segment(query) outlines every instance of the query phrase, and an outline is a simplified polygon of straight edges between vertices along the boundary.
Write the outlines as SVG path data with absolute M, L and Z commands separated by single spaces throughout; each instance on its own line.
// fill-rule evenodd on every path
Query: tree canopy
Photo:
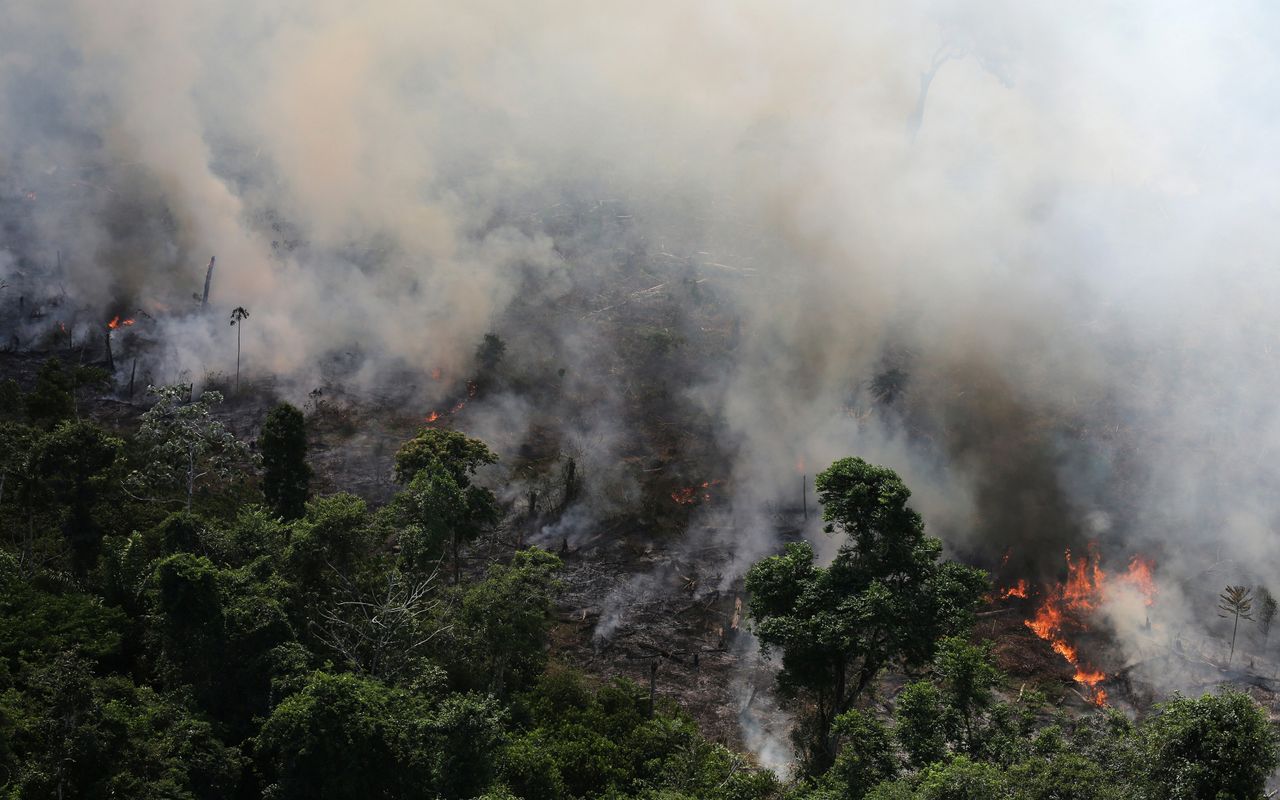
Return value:
M 921 517 L 906 505 L 911 493 L 893 471 L 855 458 L 840 459 L 815 479 L 827 531 L 844 537 L 830 566 L 816 566 L 812 546 L 805 542 L 789 544 L 783 554 L 762 560 L 749 571 L 746 582 L 756 632 L 766 651 L 780 651 L 783 661 L 778 683 L 784 692 L 811 700 L 815 710 L 801 734 L 809 769 L 822 771 L 832 764 L 843 738 L 832 728 L 836 717 L 848 711 L 884 668 L 894 663 L 911 666 L 928 662 L 940 637 L 965 631 L 972 620 L 972 609 L 988 585 L 984 572 L 941 558 L 941 541 L 925 535 Z

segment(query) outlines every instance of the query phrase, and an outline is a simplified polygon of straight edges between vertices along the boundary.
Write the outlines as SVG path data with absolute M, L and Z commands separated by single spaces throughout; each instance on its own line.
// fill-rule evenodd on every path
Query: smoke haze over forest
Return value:
M 565 434 L 609 474 L 632 432 L 607 412 L 616 377 L 593 366 L 617 345 L 568 299 L 599 296 L 601 309 L 660 282 L 665 293 L 711 292 L 731 320 L 734 346 L 700 370 L 678 400 L 711 420 L 724 452 L 740 570 L 778 544 L 756 509 L 794 493 L 798 476 L 852 453 L 901 472 L 930 528 L 957 551 L 992 561 L 1009 549 L 1022 568 L 1053 574 L 1064 551 L 1094 541 L 1118 559 L 1149 552 L 1167 580 L 1158 613 L 1176 625 L 1192 615 L 1178 588 L 1210 570 L 1250 583 L 1280 568 L 1275 535 L 1280 443 L 1277 286 L 1280 21 L 1269 4 L 1138 3 L 1035 6 L 1022 3 L 534 2 L 223 2 L 0 0 L 0 184 L 4 197 L 0 268 L 6 306 L 66 294 L 86 329 L 136 309 L 152 316 L 153 375 L 198 374 L 230 353 L 225 319 L 194 313 L 206 262 L 217 255 L 211 304 L 253 310 L 242 334 L 252 369 L 283 375 L 300 398 L 341 363 L 344 382 L 376 392 L 406 373 L 462 375 L 486 331 L 506 339 L 511 362 L 553 362 L 604 410 L 567 421 Z M 528 406 L 516 394 L 488 399 L 477 423 L 519 429 Z M 10 332 L 22 341 L 39 335 L 32 322 Z

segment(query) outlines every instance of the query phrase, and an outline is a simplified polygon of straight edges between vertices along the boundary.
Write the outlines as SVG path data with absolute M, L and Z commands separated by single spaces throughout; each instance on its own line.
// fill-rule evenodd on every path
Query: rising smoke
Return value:
M 632 388 L 608 377 L 619 348 L 569 301 L 598 294 L 602 308 L 658 283 L 661 296 L 703 287 L 734 311 L 733 346 L 674 398 L 721 437 L 736 524 L 731 574 L 777 546 L 760 504 L 794 494 L 797 458 L 815 468 L 852 453 L 900 470 L 930 526 L 957 551 L 992 560 L 1009 547 L 1021 573 L 1055 573 L 1063 550 L 1096 539 L 1106 553 L 1150 552 L 1167 579 L 1254 582 L 1277 574 L 1274 466 L 1280 451 L 1275 313 L 1276 187 L 1276 12 L 1265 4 L 1103 3 L 819 2 L 475 3 L 298 1 L 201 3 L 150 0 L 0 0 L 0 266 L 7 333 L 23 348 L 59 315 L 83 333 L 132 308 L 150 313 L 156 376 L 198 373 L 227 359 L 226 323 L 193 312 L 206 261 L 217 254 L 212 303 L 253 309 L 243 333 L 253 369 L 290 376 L 301 392 L 345 354 L 345 382 L 374 388 L 404 374 L 464 373 L 481 334 L 497 329 L 513 343 L 513 358 L 565 366 L 562 389 L 599 400 L 571 414 L 559 440 L 609 480 L 615 507 L 636 499 L 633 477 L 616 465 L 633 436 L 609 408 Z M 476 422 L 513 443 L 536 427 L 528 403 L 509 397 Z M 1172 598 L 1162 606 L 1180 626 L 1191 601 Z M 32 321 L 17 304 L 62 307 Z

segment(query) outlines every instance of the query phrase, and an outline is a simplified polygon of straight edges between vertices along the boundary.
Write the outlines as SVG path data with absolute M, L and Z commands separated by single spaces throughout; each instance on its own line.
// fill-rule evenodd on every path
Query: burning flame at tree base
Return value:
M 1151 562 L 1140 556 L 1131 558 L 1127 571 L 1113 579 L 1101 568 L 1096 554 L 1092 551 L 1083 558 L 1074 559 L 1069 549 L 1065 554 L 1068 571 L 1066 580 L 1046 589 L 1034 615 L 1023 622 L 1035 635 L 1051 644 L 1051 648 L 1075 668 L 1073 680 L 1084 687 L 1092 701 L 1099 706 L 1107 705 L 1107 692 L 1099 686 L 1107 677 L 1105 672 L 1082 661 L 1077 647 L 1068 640 L 1074 634 L 1088 630 L 1088 618 L 1100 608 L 1111 588 L 1117 586 L 1127 586 L 1141 593 L 1147 606 L 1151 606 L 1155 593 Z M 1020 580 L 1017 585 L 1003 592 L 1001 597 L 1026 597 L 1026 582 Z

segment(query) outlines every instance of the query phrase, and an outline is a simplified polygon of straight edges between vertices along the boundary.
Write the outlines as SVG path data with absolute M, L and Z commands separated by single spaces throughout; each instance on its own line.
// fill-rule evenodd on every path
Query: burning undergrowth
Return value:
M 1024 579 L 1003 594 L 1005 598 L 1014 597 L 1030 600 L 1035 606 L 1034 614 L 1023 622 L 1027 628 L 1044 641 L 1074 669 L 1072 679 L 1083 688 L 1091 701 L 1100 706 L 1107 704 L 1107 692 L 1102 686 L 1109 676 L 1096 663 L 1085 642 L 1092 638 L 1094 651 L 1099 651 L 1107 633 L 1102 613 L 1105 603 L 1114 602 L 1118 593 L 1137 593 L 1148 608 L 1154 601 L 1157 591 L 1152 572 L 1153 564 L 1140 556 L 1134 556 L 1123 573 L 1110 575 L 1102 568 L 1098 554 L 1091 548 L 1083 557 L 1073 557 L 1070 551 L 1066 551 L 1066 580 L 1041 587 L 1029 598 Z M 1102 636 L 1095 635 L 1103 627 Z

